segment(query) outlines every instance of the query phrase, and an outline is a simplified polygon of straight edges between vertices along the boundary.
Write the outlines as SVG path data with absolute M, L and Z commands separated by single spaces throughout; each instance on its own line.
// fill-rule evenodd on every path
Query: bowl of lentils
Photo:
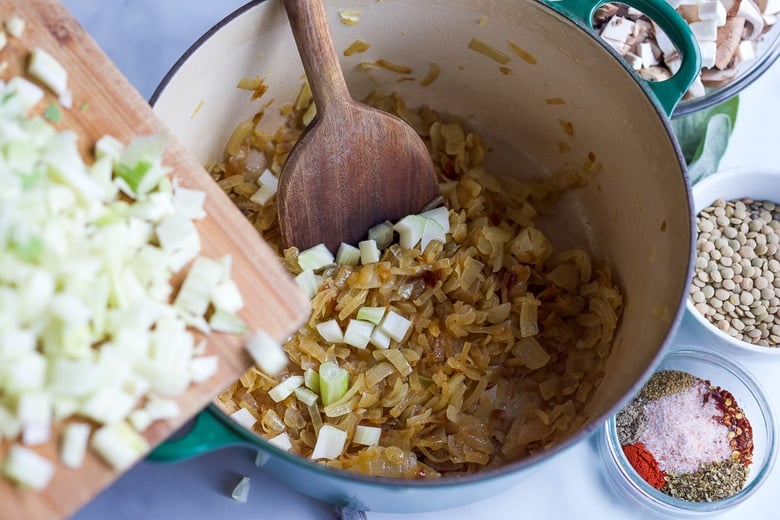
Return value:
M 627 405 L 607 421 L 600 439 L 600 448 L 607 465 L 608 481 L 619 495 L 630 499 L 630 503 L 667 517 L 687 517 L 722 512 L 741 503 L 755 492 L 769 475 L 776 456 L 777 443 L 773 416 L 764 392 L 749 373 L 729 358 L 700 347 L 673 346 L 656 371 Z
M 725 347 L 732 352 L 780 356 L 780 172 L 767 170 L 734 169 L 716 173 L 693 186 L 694 210 L 696 214 L 696 258 L 687 306 L 689 313 L 700 326 L 704 342 Z

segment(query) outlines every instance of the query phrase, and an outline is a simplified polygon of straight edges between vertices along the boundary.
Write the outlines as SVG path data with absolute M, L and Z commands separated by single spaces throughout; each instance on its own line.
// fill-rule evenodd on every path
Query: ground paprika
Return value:
M 660 490 L 666 483 L 666 473 L 660 469 L 657 461 L 651 452 L 647 449 L 643 443 L 636 443 L 622 446 L 623 451 L 630 464 L 645 481 L 655 488 Z

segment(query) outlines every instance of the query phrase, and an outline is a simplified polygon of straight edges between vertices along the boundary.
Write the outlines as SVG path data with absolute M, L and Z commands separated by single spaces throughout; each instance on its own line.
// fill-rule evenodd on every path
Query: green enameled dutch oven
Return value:
M 305 494 L 331 503 L 369 510 L 403 512 L 449 508 L 489 496 L 520 482 L 535 466 L 587 437 L 634 394 L 651 374 L 680 319 L 692 266 L 693 236 L 690 195 L 684 163 L 667 118 L 700 69 L 698 51 L 686 24 L 663 0 L 632 0 L 625 2 L 650 15 L 674 41 L 684 59 L 681 70 L 671 80 L 652 84 L 641 81 L 595 33 L 589 20 L 601 0 L 515 1 L 465 0 L 343 0 L 326 3 L 337 50 L 360 38 L 371 43 L 367 53 L 341 58 L 349 89 L 356 100 L 379 88 L 398 91 L 410 107 L 426 104 L 441 112 L 462 115 L 492 149 L 487 160 L 488 170 L 522 178 L 547 176 L 561 169 L 580 166 L 591 152 L 602 165 L 602 171 L 584 187 L 564 196 L 555 215 L 541 224 L 556 248 L 582 246 L 608 262 L 625 295 L 625 306 L 604 379 L 585 411 L 591 419 L 575 434 L 549 450 L 496 469 L 465 477 L 427 481 L 396 480 L 362 476 L 326 467 L 278 449 L 233 422 L 216 404 L 201 413 L 189 433 L 158 448 L 152 457 L 162 460 L 181 459 L 229 445 L 250 445 L 264 454 L 263 470 Z M 227 17 L 198 41 L 174 67 L 152 97 L 155 111 L 204 164 L 220 160 L 228 138 L 235 126 L 271 100 L 261 126 L 271 131 L 283 123 L 277 107 L 294 101 L 304 76 L 281 1 L 269 0 L 250 3 Z M 402 82 L 389 70 L 358 71 L 357 63 L 381 58 L 410 67 L 419 78 Z M 513 58 L 503 66 L 467 47 L 473 37 L 506 51 Z M 269 91 L 258 101 L 235 87 L 238 79 L 248 76 L 262 76 Z M 351 27 L 340 22 L 337 10 L 349 8 L 361 12 L 359 24 Z M 419 84 L 433 62 L 440 66 L 440 76 L 426 88 Z M 510 53 L 509 39 L 536 58 L 534 65 Z M 563 133 L 561 121 L 570 122 L 573 135 Z M 564 100 L 563 104 L 545 102 L 553 98 Z M 558 148 L 565 140 L 569 150 Z

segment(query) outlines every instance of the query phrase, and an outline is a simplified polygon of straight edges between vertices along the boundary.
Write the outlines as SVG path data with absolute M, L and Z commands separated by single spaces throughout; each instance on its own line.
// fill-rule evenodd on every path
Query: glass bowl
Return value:
M 693 186 L 692 192 L 695 215 L 712 204 L 716 199 L 735 200 L 748 197 L 757 200 L 766 200 L 774 202 L 780 207 L 780 171 L 754 168 L 735 168 L 716 173 L 704 179 Z M 780 359 L 780 344 L 776 347 L 760 346 L 738 339 L 719 329 L 696 309 L 690 297 L 686 299 L 686 311 L 696 324 L 696 332 L 701 335 L 703 342 L 724 348 L 730 352 L 740 355 L 761 355 L 770 356 Z M 775 280 L 775 293 L 780 292 Z M 697 267 L 692 276 L 697 276 Z M 700 248 L 697 244 L 697 255 Z M 776 260 L 780 253 L 775 255 Z
M 722 72 L 710 63 L 702 71 L 704 75 L 710 75 L 695 90 L 703 88 L 704 96 L 680 100 L 671 117 L 680 117 L 708 109 L 733 97 L 759 77 L 780 57 L 780 13 L 771 13 L 775 5 L 745 0 L 744 12 L 733 13 L 747 21 L 740 34 L 747 34 L 749 39 L 740 40 L 743 46 L 736 48 L 733 60 L 738 62 Z M 617 0 L 601 6 L 595 13 L 593 21 L 597 32 L 609 44 L 642 76 L 652 81 L 664 78 L 678 67 L 679 57 L 668 37 L 662 34 L 655 36 L 647 23 L 650 19 L 638 10 L 631 9 Z M 702 27 L 709 22 L 702 22 L 697 12 L 699 2 L 683 2 L 668 0 L 688 23 L 692 31 L 691 38 L 699 45 L 703 60 L 716 59 L 716 43 L 706 41 L 714 27 Z M 718 36 L 728 33 L 727 25 L 717 26 Z M 669 65 L 663 65 L 663 56 L 668 56 L 671 61 Z M 700 43 L 695 39 L 697 32 L 705 43 Z M 768 16 L 760 16 L 763 4 Z M 632 25 L 638 18 L 642 28 Z M 726 0 L 719 0 L 718 12 Z M 749 21 L 754 19 L 755 25 Z
M 705 96 L 689 99 L 682 99 L 673 112 L 673 117 L 680 117 L 711 108 L 735 96 L 761 76 L 780 56 L 780 21 L 777 21 L 768 31 L 762 35 L 756 45 L 755 57 L 740 64 L 737 74 L 732 80 L 722 86 L 716 87 L 705 87 Z
M 678 499 L 659 491 L 646 482 L 633 468 L 624 454 L 619 442 L 614 415 L 607 421 L 599 439 L 601 453 L 607 467 L 608 481 L 617 493 L 628 498 L 633 504 L 653 512 L 675 517 L 685 517 L 709 515 L 727 510 L 741 503 L 755 493 L 770 473 L 776 457 L 777 442 L 773 414 L 763 391 L 753 377 L 743 368 L 726 357 L 695 347 L 680 345 L 673 348 L 662 360 L 657 370 L 677 370 L 687 372 L 731 392 L 751 424 L 753 431 L 754 448 L 753 459 L 746 482 L 742 490 L 730 497 L 710 502 L 695 502 Z

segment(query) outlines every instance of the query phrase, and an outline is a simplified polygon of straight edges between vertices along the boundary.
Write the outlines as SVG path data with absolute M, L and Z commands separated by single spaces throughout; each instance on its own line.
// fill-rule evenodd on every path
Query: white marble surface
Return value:
M 311 519 L 333 518 L 328 507 L 300 495 L 277 483 L 254 467 L 252 453 L 243 449 L 227 449 L 183 463 L 171 464 L 141 463 L 75 515 L 74 520 L 199 519 L 230 519 L 278 518 Z M 64 0 L 64 2 L 147 100 L 163 76 L 181 54 L 214 23 L 242 4 L 243 0 Z M 593 440 L 583 442 L 532 471 L 522 484 L 488 500 L 446 511 L 413 515 L 367 514 L 370 520 L 448 520 L 522 517 L 537 520 L 579 518 L 621 519 L 653 517 L 631 507 L 624 497 L 613 494 L 605 484 L 602 464 Z M 722 166 L 748 166 L 780 168 L 780 66 L 779 62 L 744 92 L 737 126 Z M 777 518 L 780 507 L 780 469 L 776 469 L 762 489 L 745 503 L 721 517 L 726 519 L 753 520 Z M 746 359 L 742 363 L 757 376 L 770 395 L 780 395 L 780 363 Z M 252 476 L 252 486 L 248 504 L 239 504 L 228 496 L 242 475 Z M 686 323 L 677 335 L 680 342 L 696 343 L 696 339 Z M 780 417 L 780 398 L 774 402 L 776 416 Z

